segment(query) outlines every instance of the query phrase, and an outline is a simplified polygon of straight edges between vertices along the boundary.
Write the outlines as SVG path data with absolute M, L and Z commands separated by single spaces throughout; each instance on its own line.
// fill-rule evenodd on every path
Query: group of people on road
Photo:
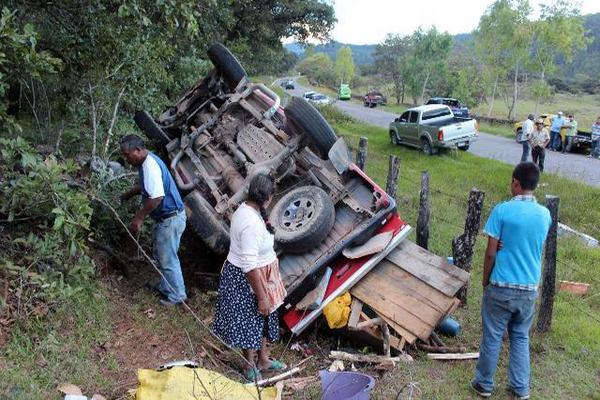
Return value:
M 214 332 L 229 346 L 242 349 L 246 360 L 244 371 L 246 378 L 251 381 L 260 380 L 263 371 L 280 371 L 287 368 L 285 364 L 269 357 L 267 341 L 273 342 L 279 339 L 279 320 L 276 311 L 287 294 L 280 275 L 277 255 L 274 250 L 274 232 L 267 219 L 266 209 L 272 200 L 274 192 L 274 182 L 269 176 L 258 174 L 250 180 L 246 201 L 240 204 L 231 219 L 229 253 L 221 273 L 213 327 Z M 173 178 L 164 162 L 155 154 L 147 150 L 142 139 L 130 133 L 121 139 L 120 148 L 123 157 L 129 164 L 138 168 L 139 183 L 120 197 L 123 202 L 136 195 L 141 195 L 142 203 L 130 225 L 130 230 L 135 236 L 141 231 L 144 220 L 149 216 L 155 223 L 153 230 L 153 255 L 159 269 L 161 278 L 158 284 L 147 284 L 147 288 L 160 297 L 160 304 L 170 307 L 182 305 L 188 299 L 178 253 L 181 238 L 186 226 L 186 215 L 183 201 Z
M 540 171 L 544 171 L 545 153 L 547 148 L 552 151 L 570 152 L 574 142 L 574 138 L 578 132 L 578 124 L 573 114 L 569 114 L 565 119 L 563 112 L 557 112 L 559 113 L 550 120 L 549 131 L 546 122 L 543 118 L 535 118 L 534 114 L 529 114 L 527 119 L 523 122 L 520 135 L 517 137 L 517 141 L 522 144 L 522 149 L 521 162 L 528 161 L 530 153 L 533 162 L 538 165 Z M 592 146 L 589 158 L 600 158 L 600 115 L 593 125 L 591 134 Z

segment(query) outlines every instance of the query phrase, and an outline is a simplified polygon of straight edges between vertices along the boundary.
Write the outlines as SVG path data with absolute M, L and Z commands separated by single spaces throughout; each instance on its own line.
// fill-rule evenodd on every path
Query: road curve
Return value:
M 600 160 L 587 158 L 584 154 L 562 154 L 558 152 L 546 151 L 545 171 L 558 174 L 563 177 L 575 180 L 591 186 L 600 187 Z M 521 150 L 521 145 L 507 138 L 480 132 L 479 140 L 470 145 L 469 152 L 478 156 L 493 159 L 514 165 L 520 162 Z M 387 129 L 390 122 L 398 115 L 375 108 L 366 108 L 359 104 L 343 101 L 337 101 L 333 104 L 342 111 L 359 120 L 369 124 Z M 310 89 L 297 85 L 295 89 L 285 91 L 294 96 L 301 96 L 306 91 Z

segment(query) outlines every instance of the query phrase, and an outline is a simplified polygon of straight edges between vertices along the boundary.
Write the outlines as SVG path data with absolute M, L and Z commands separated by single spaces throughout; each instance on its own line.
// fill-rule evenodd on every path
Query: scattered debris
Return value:
M 596 247 L 600 246 L 599 240 L 591 236 L 584 233 L 578 231 L 566 225 L 559 222 L 558 225 L 558 233 L 557 231 L 559 237 L 566 236 L 574 236 L 579 238 L 589 247 Z
M 353 354 L 345 352 L 339 351 L 331 351 L 329 355 L 330 359 L 340 360 L 352 362 L 356 362 L 378 364 L 389 361 L 394 362 L 402 362 L 409 363 L 413 361 L 413 358 L 409 354 L 403 353 L 397 356 L 393 357 L 389 357 L 377 355 L 371 355 Z
M 339 360 L 334 360 L 328 369 L 328 371 L 332 372 L 343 371 L 345 370 L 345 366 L 343 361 Z
M 393 232 L 387 231 L 374 236 L 365 243 L 359 246 L 344 249 L 342 253 L 346 258 L 351 259 L 355 259 L 380 252 L 384 250 L 388 245 L 393 237 Z
M 578 282 L 568 281 L 560 281 L 559 291 L 567 292 L 572 293 L 578 295 L 584 295 L 588 293 L 590 286 L 590 284 Z
M 479 352 L 474 353 L 450 353 L 446 354 L 432 353 L 428 353 L 427 356 L 429 359 L 436 360 L 460 360 L 479 359 Z
M 156 313 L 153 308 L 149 308 L 143 312 L 148 318 L 153 319 L 156 317 Z
M 58 391 L 66 395 L 77 395 L 81 396 L 83 394 L 81 390 L 78 386 L 68 383 L 60 385 L 57 389 Z

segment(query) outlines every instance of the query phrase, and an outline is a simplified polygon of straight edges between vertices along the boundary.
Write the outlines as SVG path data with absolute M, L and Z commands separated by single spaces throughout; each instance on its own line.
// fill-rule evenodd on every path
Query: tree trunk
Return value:
M 513 94 L 512 105 L 509 114 L 508 119 L 516 119 L 517 110 L 518 92 L 518 79 L 519 65 L 519 61 L 517 61 L 515 67 L 514 79 Z
M 430 76 L 430 72 L 428 71 L 425 78 L 423 85 L 421 95 L 421 99 L 420 97 L 421 103 L 419 104 L 424 104 L 424 98 L 427 85 Z
M 403 79 L 402 84 L 402 88 L 401 103 L 404 104 L 405 94 L 405 84 Z
M 496 76 L 492 92 L 492 96 L 489 109 L 487 115 L 487 117 L 490 117 L 493 109 L 495 97 L 496 92 L 498 83 L 499 77 L 497 74 Z
M 540 102 L 540 95 L 538 92 L 538 95 L 536 97 L 536 102 L 534 111 L 534 115 L 536 115 L 537 116 L 539 104 Z M 543 84 L 545 81 L 545 68 L 543 68 L 541 72 L 541 76 L 540 79 Z

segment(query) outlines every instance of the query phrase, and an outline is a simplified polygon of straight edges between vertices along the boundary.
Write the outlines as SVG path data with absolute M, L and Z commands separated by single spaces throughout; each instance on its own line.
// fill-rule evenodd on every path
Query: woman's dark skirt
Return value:
M 226 261 L 220 276 L 219 286 L 214 319 L 213 330 L 224 342 L 233 347 L 245 349 L 257 350 L 261 348 L 263 336 L 273 343 L 279 339 L 279 324 L 277 312 L 270 313 L 268 317 L 259 314 L 257 298 L 253 292 L 246 276 L 241 269 Z

